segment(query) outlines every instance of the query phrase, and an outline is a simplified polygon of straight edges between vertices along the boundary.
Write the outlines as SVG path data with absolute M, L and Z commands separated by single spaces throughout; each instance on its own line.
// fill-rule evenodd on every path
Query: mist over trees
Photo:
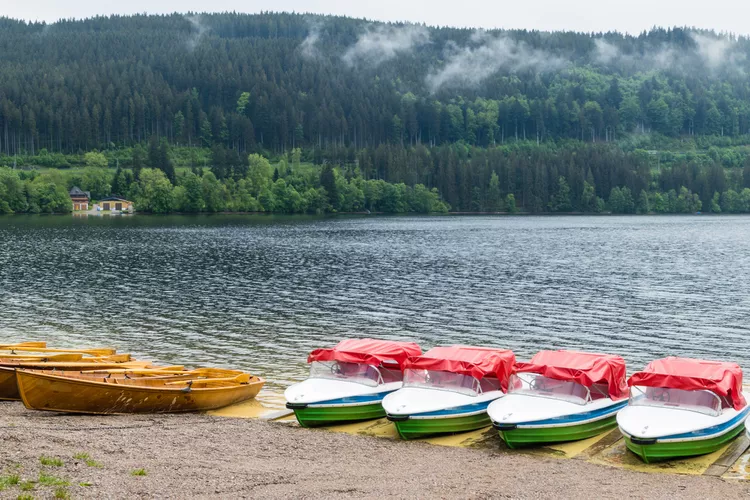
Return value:
M 120 166 L 133 176 L 127 187 L 110 180 L 122 195 L 145 176 L 155 186 L 163 175 L 179 197 L 196 187 L 175 169 L 174 151 L 198 151 L 210 164 L 182 158 L 181 166 L 209 167 L 214 180 L 231 191 L 230 183 L 253 182 L 245 161 L 251 153 L 290 163 L 293 150 L 318 168 L 304 189 L 325 189 L 327 208 L 339 198 L 334 175 L 360 187 L 372 181 L 438 191 L 445 204 L 458 211 L 611 211 L 627 213 L 658 211 L 741 211 L 743 190 L 750 187 L 750 170 L 746 167 L 750 140 L 750 39 L 688 29 L 656 29 L 640 35 L 488 31 L 377 23 L 340 17 L 264 13 L 259 15 L 219 14 L 107 17 L 43 24 L 0 18 L 0 165 L 32 164 L 64 169 L 88 152 L 83 164 L 95 168 Z M 284 168 L 271 174 L 270 184 L 294 182 Z M 214 207 L 209 198 L 187 202 L 186 207 Z M 290 202 L 282 210 L 295 212 L 301 206 Z M 252 198 L 264 207 L 258 191 Z

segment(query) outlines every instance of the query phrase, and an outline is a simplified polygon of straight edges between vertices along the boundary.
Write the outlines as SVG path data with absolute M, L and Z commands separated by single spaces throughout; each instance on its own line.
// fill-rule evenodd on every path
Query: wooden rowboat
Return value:
M 217 409 L 254 398 L 264 384 L 264 380 L 239 371 L 227 370 L 213 372 L 197 370 L 173 373 L 168 376 L 124 378 L 126 374 L 153 373 L 158 370 L 114 370 L 108 378 L 107 372 L 75 374 L 58 373 L 53 374 L 48 371 L 18 369 L 16 373 L 18 388 L 25 406 L 30 409 L 74 413 L 97 414 L 132 413 L 162 413 L 191 412 Z M 98 380 L 90 380 L 89 375 L 98 375 Z
M 68 371 L 73 372 L 95 368 L 100 369 L 111 369 L 124 368 L 132 370 L 145 368 L 151 366 L 151 362 L 145 361 L 132 361 L 129 354 L 118 355 L 98 358 L 87 358 L 75 354 L 77 361 L 60 361 L 60 354 L 37 359 L 31 358 L 0 358 L 0 401 L 20 401 L 21 397 L 17 387 L 15 369 L 29 369 L 55 371 Z

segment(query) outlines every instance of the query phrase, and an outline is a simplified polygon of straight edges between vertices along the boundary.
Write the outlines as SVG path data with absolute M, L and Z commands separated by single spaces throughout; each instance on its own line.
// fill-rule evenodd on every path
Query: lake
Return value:
M 307 354 L 312 348 L 330 346 L 345 337 L 373 337 L 416 341 L 425 349 L 438 344 L 460 343 L 511 348 L 521 360 L 541 349 L 569 348 L 620 354 L 627 360 L 630 373 L 657 356 L 676 355 L 735 360 L 750 370 L 750 217 L 733 216 L 637 217 L 317 217 L 213 216 L 174 216 L 90 217 L 0 216 L 0 341 L 45 340 L 56 345 L 113 346 L 149 359 L 191 365 L 209 364 L 248 369 L 268 378 L 272 388 L 305 378 Z

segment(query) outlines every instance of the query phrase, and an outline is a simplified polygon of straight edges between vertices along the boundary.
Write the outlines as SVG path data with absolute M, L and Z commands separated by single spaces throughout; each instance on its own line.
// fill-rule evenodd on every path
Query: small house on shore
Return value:
M 89 210 L 90 196 L 90 192 L 86 192 L 82 191 L 78 186 L 74 186 L 69 193 L 73 206 L 73 211 L 85 211 Z
M 110 211 L 127 212 L 132 211 L 132 202 L 116 196 L 111 196 L 99 200 L 99 205 L 103 211 Z

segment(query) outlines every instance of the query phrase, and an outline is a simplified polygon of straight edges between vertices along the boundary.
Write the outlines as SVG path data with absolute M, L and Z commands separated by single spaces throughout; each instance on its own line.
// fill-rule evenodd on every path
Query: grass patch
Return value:
M 20 477 L 16 474 L 11 474 L 13 475 L 0 476 L 0 491 L 12 486 L 18 485 L 20 482 Z
M 35 488 L 35 483 L 32 481 L 24 481 L 20 483 L 19 482 L 19 486 L 22 491 L 33 491 Z
M 64 488 L 59 488 L 55 490 L 54 494 L 54 498 L 64 500 L 68 500 L 70 499 L 70 495 L 68 491 Z
M 80 481 L 79 486 L 84 487 L 90 487 L 94 485 L 91 483 L 85 482 L 81 482 Z
M 19 495 L 17 498 L 17 500 L 34 500 L 34 497 L 30 495 Z
M 136 469 L 131 471 L 131 475 L 134 476 L 146 476 L 147 474 L 146 470 L 142 468 L 138 469 Z
M 38 479 L 38 484 L 46 486 L 59 486 L 64 487 L 69 486 L 69 482 L 59 478 L 41 472 Z
M 74 455 L 74 459 L 82 461 L 89 467 L 101 468 L 102 464 L 92 459 L 88 453 L 81 452 Z
M 60 467 L 64 465 L 64 463 L 60 458 L 54 457 L 41 456 L 40 458 L 40 462 L 42 465 Z

